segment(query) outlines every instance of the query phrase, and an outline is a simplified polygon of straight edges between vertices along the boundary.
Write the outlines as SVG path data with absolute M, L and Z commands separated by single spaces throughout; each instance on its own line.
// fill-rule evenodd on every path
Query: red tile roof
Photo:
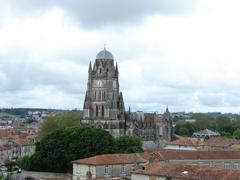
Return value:
M 14 138 L 16 139 L 12 139 L 12 142 L 17 145 L 22 146 L 28 146 L 33 145 L 26 140 L 24 139 Z
M 8 145 L 0 145 L 0 151 L 9 150 L 12 148 Z
M 234 144 L 236 143 L 235 140 L 227 138 L 221 137 L 212 137 L 206 140 L 205 141 L 206 145 L 210 147 L 229 147 Z
M 172 145 L 176 145 L 189 146 L 194 146 L 199 147 L 197 146 L 202 146 L 204 145 L 204 141 L 201 140 L 196 138 L 182 137 L 178 139 L 170 142 L 168 144 Z
M 141 174 L 153 176 L 168 177 L 172 177 L 181 179 L 185 179 L 200 180 L 198 179 L 207 180 L 239 180 L 240 174 L 240 170 L 232 170 L 219 168 L 215 168 L 202 166 L 191 165 L 181 164 L 175 164 L 156 162 L 158 163 L 152 163 L 147 166 L 145 170 L 141 168 L 134 171 L 133 170 L 133 174 Z
M 137 162 L 138 163 L 143 163 L 148 161 L 142 157 L 141 154 L 137 153 L 133 153 L 131 154 L 110 154 L 98 155 L 93 157 L 77 160 L 73 161 L 74 164 L 82 164 L 99 165 L 116 164 L 132 164 Z
M 238 151 L 197 151 L 179 150 L 159 150 L 157 151 L 147 152 L 154 155 L 157 159 L 158 160 L 163 160 L 161 161 L 168 160 L 189 160 L 208 159 L 240 159 L 240 152 Z

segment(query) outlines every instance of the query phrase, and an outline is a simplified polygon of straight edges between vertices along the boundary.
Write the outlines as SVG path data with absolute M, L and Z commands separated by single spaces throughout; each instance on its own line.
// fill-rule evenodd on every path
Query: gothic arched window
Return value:
M 101 100 L 101 91 L 98 91 L 98 95 L 97 100 Z
M 96 117 L 98 117 L 98 105 L 96 105 Z
M 103 91 L 103 99 L 104 101 L 106 97 L 105 96 L 105 91 Z
M 102 105 L 102 117 L 104 117 L 104 105 Z

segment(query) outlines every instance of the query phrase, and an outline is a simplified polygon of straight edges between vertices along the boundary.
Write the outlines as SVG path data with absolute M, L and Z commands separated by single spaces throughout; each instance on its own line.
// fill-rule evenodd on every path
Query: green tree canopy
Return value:
M 57 113 L 58 114 L 48 116 L 46 119 L 44 119 L 40 129 L 40 133 L 39 134 L 40 138 L 42 138 L 48 134 L 60 128 L 70 127 L 73 126 L 78 126 L 80 123 L 81 118 L 82 120 L 82 115 L 81 111 L 77 110 L 71 110 L 73 111 L 68 111 Z
M 179 131 L 179 135 L 184 136 L 191 136 L 191 134 L 190 134 L 188 129 L 185 127 L 180 127 L 178 133 Z
M 240 128 L 236 128 L 238 129 L 234 131 L 233 135 L 236 139 L 240 139 Z
M 180 123 L 176 124 L 175 129 L 175 133 L 179 135 L 186 136 L 191 136 L 193 133 L 207 128 L 218 132 L 223 136 L 228 137 L 234 137 L 234 133 L 239 127 L 240 129 L 240 118 L 238 117 L 234 119 L 232 119 L 225 115 L 219 115 L 215 117 L 214 116 L 210 116 L 207 114 L 201 113 L 197 113 L 193 115 L 193 118 L 196 119 L 196 122 L 190 123 L 186 122 L 184 123 Z
M 29 158 L 22 158 L 18 164 L 24 169 L 26 170 L 58 172 L 69 172 L 72 168 L 71 161 L 75 160 L 89 157 L 101 154 L 116 153 L 127 153 L 142 152 L 142 144 L 140 139 L 136 137 L 126 136 L 119 137 L 115 139 L 111 135 L 111 134 L 103 129 L 94 127 L 78 126 L 74 126 L 72 127 L 60 128 L 53 131 L 42 138 L 36 145 L 36 150 L 34 154 Z
M 177 124 L 175 128 L 175 133 L 182 136 L 192 136 L 192 135 L 197 129 L 197 127 L 192 123 L 186 122 L 188 123 L 181 124 Z
M 116 138 L 116 152 L 123 153 L 132 153 L 139 152 L 143 151 L 142 147 L 142 143 L 140 139 L 140 138 L 132 136 L 123 136 Z
M 72 168 L 71 161 L 78 159 L 89 157 L 100 154 L 110 153 L 114 153 L 115 142 L 113 137 L 106 131 L 102 129 L 93 127 L 83 127 L 78 126 L 74 127 L 61 128 L 56 130 L 42 138 L 40 142 L 36 146 L 36 151 L 34 155 L 30 159 L 30 170 L 41 171 L 62 172 L 66 172 Z

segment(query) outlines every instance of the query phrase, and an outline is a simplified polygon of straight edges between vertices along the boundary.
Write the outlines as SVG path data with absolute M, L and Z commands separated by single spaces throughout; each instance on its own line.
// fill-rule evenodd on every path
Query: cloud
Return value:
M 113 53 L 114 59 L 118 61 L 120 77 L 120 89 L 123 93 L 126 107 L 131 106 L 132 110 L 163 111 L 168 104 L 171 111 L 224 111 L 239 112 L 240 92 L 239 60 L 240 56 L 238 50 L 240 39 L 240 27 L 238 20 L 237 11 L 231 12 L 230 4 L 225 8 L 224 3 L 218 2 L 207 4 L 203 3 L 198 6 L 198 10 L 192 14 L 193 4 L 187 5 L 182 1 L 152 1 L 145 6 L 144 1 L 130 1 L 116 2 L 114 7 L 111 1 L 103 1 L 91 8 L 92 1 L 63 1 L 0 1 L 0 11 L 4 4 L 4 12 L 0 12 L 2 23 L 0 27 L 0 100 L 0 106 L 9 107 L 48 107 L 71 108 L 82 108 L 86 88 L 87 72 L 89 61 L 94 62 L 96 54 L 103 48 L 103 43 L 107 40 L 107 49 Z M 230 13 L 221 14 L 221 8 Z M 104 8 L 108 9 L 102 13 Z M 218 10 L 214 9 L 215 4 Z M 171 4 L 177 2 L 181 4 Z
M 151 0 L 151 2 L 144 0 L 124 0 L 120 1 L 104 0 L 90 0 L 86 1 L 82 0 L 45 0 L 41 1 L 25 0 L 10 0 L 6 3 L 1 2 L 1 5 L 10 11 L 17 12 L 17 15 L 26 15 L 30 16 L 34 13 L 37 14 L 45 12 L 52 8 L 56 8 L 57 7 L 63 9 L 66 15 L 66 18 L 72 18 L 84 27 L 93 28 L 101 27 L 105 25 L 109 25 L 128 24 L 134 24 L 142 20 L 146 16 L 150 16 L 156 14 L 167 16 L 183 15 L 194 12 L 196 5 L 196 0 Z

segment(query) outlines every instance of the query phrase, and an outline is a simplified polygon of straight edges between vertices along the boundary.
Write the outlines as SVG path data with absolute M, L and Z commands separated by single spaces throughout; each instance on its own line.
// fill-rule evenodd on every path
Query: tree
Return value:
M 197 130 L 202 130 L 207 128 L 210 129 L 215 129 L 216 125 L 215 120 L 213 117 L 206 115 L 202 114 L 198 114 L 197 116 L 196 114 L 196 122 L 194 124 L 197 128 Z
M 21 167 L 26 170 L 29 170 L 30 166 L 30 157 L 28 156 L 24 156 L 26 157 L 23 157 L 17 160 L 17 165 Z
M 138 137 L 130 136 L 121 136 L 115 139 L 116 143 L 116 152 L 123 153 L 130 153 L 141 152 L 143 151 L 142 147 L 142 143 L 141 141 Z
M 188 129 L 184 127 L 180 127 L 179 130 L 179 135 L 184 136 L 190 136 L 190 134 Z
M 240 128 L 236 128 L 238 129 L 234 131 L 233 135 L 236 139 L 240 139 Z
M 73 111 L 69 111 L 61 112 L 51 116 L 48 116 L 45 120 L 44 118 L 43 122 L 41 126 L 40 133 L 39 132 L 40 139 L 47 135 L 48 134 L 60 128 L 70 127 L 72 126 L 76 126 L 80 124 L 80 120 L 82 119 L 82 113 L 78 110 L 71 110 Z
M 196 130 L 197 129 L 193 123 L 186 122 L 188 123 L 181 124 L 177 124 L 175 128 L 175 130 L 176 128 L 175 133 L 182 136 L 191 136 Z
M 8 159 L 7 160 L 6 159 L 4 163 L 8 169 L 9 172 L 13 171 L 13 167 L 14 165 L 12 161 Z
M 221 116 L 219 117 L 218 117 L 216 122 L 217 126 L 217 130 L 222 133 L 225 137 L 225 133 L 227 135 L 231 135 L 229 136 L 233 135 L 234 129 L 233 127 L 233 123 L 231 121 L 228 117 Z
M 78 159 L 85 158 L 100 154 L 113 153 L 115 148 L 115 142 L 113 137 L 106 131 L 102 129 L 93 127 L 84 127 L 76 126 L 74 127 L 60 128 L 54 131 L 43 137 L 40 141 L 36 146 L 36 151 L 34 155 L 30 159 L 30 170 L 41 171 L 62 172 L 66 172 L 71 170 L 72 166 L 71 161 Z

